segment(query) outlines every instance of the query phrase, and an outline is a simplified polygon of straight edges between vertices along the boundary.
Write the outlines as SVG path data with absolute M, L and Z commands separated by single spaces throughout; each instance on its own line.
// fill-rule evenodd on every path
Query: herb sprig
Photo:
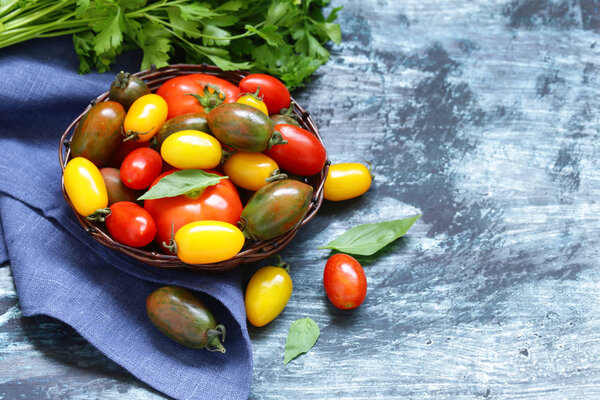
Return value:
M 339 44 L 341 40 L 340 26 L 334 23 L 340 8 L 333 9 L 325 18 L 322 8 L 328 5 L 329 0 L 211 0 L 201 2 L 185 0 L 0 0 L 0 48 L 35 38 L 72 35 L 75 49 L 80 59 L 79 72 L 85 73 L 93 69 L 106 73 L 121 51 L 139 48 L 143 51 L 142 69 L 167 66 L 173 57 L 189 63 L 212 63 L 225 70 L 248 69 L 278 76 L 291 89 L 302 85 L 311 74 L 329 58 L 329 52 L 323 45 L 330 41 Z

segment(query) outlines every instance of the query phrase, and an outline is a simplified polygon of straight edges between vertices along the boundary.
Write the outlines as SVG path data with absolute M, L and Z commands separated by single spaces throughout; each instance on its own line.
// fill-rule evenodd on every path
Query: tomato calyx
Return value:
M 106 219 L 112 212 L 110 208 L 102 208 L 104 209 L 99 209 L 97 210 L 93 213 L 86 217 L 86 219 L 93 222 L 97 221 L 98 222 L 105 222 Z
M 225 340 L 226 333 L 226 329 L 223 324 L 217 324 L 214 329 L 209 329 L 206 334 L 208 339 L 207 341 L 206 350 L 213 352 L 219 352 L 224 353 L 227 351 L 222 344 Z
M 271 173 L 265 180 L 265 182 L 269 183 L 285 179 L 289 178 L 288 177 L 288 175 L 284 173 L 281 173 L 279 169 L 274 169 Z
M 197 94 L 193 93 L 186 93 L 185 96 L 193 96 L 204 108 L 205 114 L 211 111 L 219 105 L 223 103 L 226 98 L 225 93 L 221 89 L 214 85 L 210 84 L 205 84 L 202 95 Z M 212 89 L 212 92 L 209 90 Z
M 172 254 L 177 255 L 178 250 L 177 245 L 174 238 L 175 234 L 174 229 L 174 221 L 172 221 L 171 228 L 171 237 L 168 243 L 164 241 L 162 243 L 165 249 L 169 250 Z
M 273 257 L 275 257 L 277 261 L 274 266 L 279 267 L 283 269 L 289 274 L 290 272 L 290 265 L 282 260 L 281 256 L 278 254 L 277 254 Z
M 280 132 L 275 130 L 272 135 L 268 143 L 267 149 L 271 149 L 273 146 L 278 145 L 287 144 L 288 142 L 283 136 Z
M 129 82 L 131 75 L 130 73 L 122 71 L 120 71 L 115 77 L 113 84 L 115 86 L 122 89 L 125 89 L 129 83 Z
M 224 147 L 222 147 L 222 156 L 219 165 L 222 165 L 226 163 L 237 151 L 234 149 L 228 149 Z
M 291 102 L 289 107 L 288 108 L 284 108 L 280 110 L 279 114 L 285 116 L 292 118 L 295 120 L 298 119 L 293 111 L 294 109 L 294 104 L 295 103 Z
M 148 130 L 144 132 L 131 131 L 123 132 L 123 136 L 126 136 L 123 140 L 123 142 L 129 141 L 130 140 L 135 141 L 139 140 L 140 135 L 142 135 L 146 134 L 150 132 L 154 129 L 154 126 Z
M 240 217 L 240 218 L 236 225 L 241 230 L 243 234 L 246 239 L 254 241 L 258 241 L 259 240 L 257 236 L 247 229 L 248 227 L 248 221 L 245 217 L 241 216 Z
M 240 92 L 240 97 L 239 95 L 238 99 L 243 97 L 246 96 L 251 97 L 259 101 L 264 102 L 264 96 L 260 95 L 260 87 L 259 85 L 254 93 L 247 92 L 241 93 Z

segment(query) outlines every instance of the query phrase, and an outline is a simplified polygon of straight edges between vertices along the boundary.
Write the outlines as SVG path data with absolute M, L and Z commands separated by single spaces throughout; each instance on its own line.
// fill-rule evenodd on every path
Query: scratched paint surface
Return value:
M 332 5 L 345 7 L 339 14 L 344 44 L 333 47 L 331 61 L 320 69 L 310 85 L 294 94 L 318 123 L 332 162 L 371 160 L 374 164 L 375 184 L 365 196 L 339 204 L 325 203 L 319 214 L 280 255 L 293 267 L 294 293 L 282 316 L 264 328 L 250 328 L 254 359 L 252 399 L 358 399 L 393 398 L 420 399 L 600 399 L 600 283 L 598 235 L 600 228 L 599 118 L 600 100 L 600 2 L 591 0 L 435 1 L 337 0 Z M 65 326 L 47 318 L 22 319 L 7 264 L 0 271 L 0 398 L 131 398 L 163 398 L 106 359 Z M 356 224 L 410 216 L 420 211 L 424 215 L 405 237 L 374 256 L 360 258 L 367 274 L 368 292 L 365 304 L 350 313 L 331 307 L 322 289 L 321 276 L 329 252 L 317 248 Z M 283 367 L 283 349 L 290 322 L 309 315 L 321 328 L 321 337 L 311 351 Z M 247 266 L 247 279 L 259 265 Z

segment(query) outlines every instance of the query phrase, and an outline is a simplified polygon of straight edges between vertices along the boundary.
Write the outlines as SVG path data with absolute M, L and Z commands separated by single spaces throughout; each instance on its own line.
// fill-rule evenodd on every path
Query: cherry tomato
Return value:
M 367 283 L 363 268 L 355 258 L 345 254 L 335 254 L 328 259 L 324 271 L 323 281 L 326 293 L 328 297 L 334 306 L 340 309 L 353 309 L 358 307 L 365 300 L 367 288 Z
M 278 266 L 267 266 L 260 269 L 253 275 L 248 284 L 245 295 L 245 304 L 247 316 L 250 323 L 257 327 L 263 326 L 275 319 L 283 310 L 287 304 L 291 296 L 293 287 L 292 281 L 288 273 L 285 269 Z
M 192 264 L 203 264 L 219 262 L 226 260 L 236 255 L 243 247 L 245 240 L 244 236 L 240 230 L 235 226 L 226 222 L 206 220 L 204 221 L 198 221 L 187 224 L 180 228 L 175 235 L 174 240 L 176 244 L 176 253 L 179 259 L 185 263 Z
M 121 143 L 107 164 L 107 166 L 116 168 L 120 168 L 123 161 L 128 154 L 134 150 L 143 147 L 150 147 L 150 142 L 143 142 L 131 140 L 124 141 L 120 140 Z
M 120 177 L 124 185 L 132 189 L 139 190 L 147 188 L 161 172 L 162 168 L 162 158 L 155 150 L 148 148 L 140 148 L 133 151 L 125 157 L 120 169 Z
M 239 97 L 236 101 L 236 103 L 239 103 L 249 105 L 256 108 L 268 116 L 269 115 L 268 110 L 264 102 L 252 94 L 244 94 Z
M 163 83 L 156 93 L 163 98 L 164 98 L 168 105 L 168 115 L 167 120 L 184 113 L 200 112 L 207 113 L 213 108 L 222 102 L 229 103 L 235 102 L 240 93 L 239 88 L 233 84 L 223 79 L 211 75 L 203 74 L 190 74 L 173 78 Z M 212 85 L 220 90 L 224 97 L 209 86 L 206 94 L 204 90 L 206 85 Z M 203 97 L 202 101 L 204 105 L 194 96 L 189 94 L 194 94 Z
M 183 130 L 168 136 L 163 143 L 161 147 L 161 155 L 166 162 L 176 168 L 184 169 L 188 169 L 192 168 L 201 169 L 213 168 L 219 165 L 222 157 L 222 150 L 220 142 L 209 134 L 195 130 Z
M 106 187 L 102 175 L 97 167 L 92 162 L 85 158 L 81 157 L 77 157 L 70 160 L 65 167 L 63 179 L 66 192 L 75 210 L 81 215 L 86 217 L 92 214 L 98 210 L 106 208 L 108 204 L 108 197 Z
M 304 129 L 290 124 L 281 124 L 275 126 L 275 130 L 280 132 L 285 140 L 287 140 L 287 144 L 276 145 L 264 152 L 276 161 L 281 168 L 294 174 L 304 176 L 308 176 L 316 174 L 320 172 L 324 166 L 327 158 L 326 150 L 316 136 Z
M 249 74 L 240 81 L 239 86 L 242 93 L 255 93 L 260 87 L 259 94 L 262 98 L 268 109 L 269 114 L 279 113 L 283 109 L 287 109 L 290 105 L 291 99 L 289 91 L 283 83 L 276 78 L 265 74 Z
M 118 242 L 131 247 L 142 247 L 147 245 L 154 239 L 156 232 L 156 226 L 152 217 L 148 211 L 133 202 L 125 201 L 121 201 L 110 206 L 111 213 L 107 216 L 105 221 L 106 227 L 111 237 Z
M 275 170 L 279 170 L 276 162 L 266 155 L 262 153 L 250 152 L 236 152 L 224 163 L 223 168 L 224 172 L 235 185 L 251 191 L 255 191 L 267 184 L 266 180 Z
M 100 169 L 102 175 L 106 186 L 108 197 L 108 206 L 121 201 L 126 201 L 135 202 L 142 193 L 138 191 L 129 188 L 124 185 L 123 184 L 120 177 L 120 169 L 105 167 Z
M 168 110 L 167 104 L 163 98 L 155 94 L 150 93 L 138 98 L 130 107 L 126 115 L 123 125 L 124 130 L 127 135 L 134 135 L 134 140 L 144 142 L 149 141 L 163 125 L 167 118 Z
M 358 163 L 340 163 L 330 165 L 324 185 L 324 196 L 327 200 L 334 201 L 341 201 L 357 197 L 365 193 L 370 187 L 372 180 L 370 172 L 365 165 Z
M 157 234 L 155 240 L 164 250 L 163 242 L 169 242 L 172 235 L 172 223 L 175 232 L 184 225 L 198 220 L 216 220 L 236 224 L 240 217 L 243 207 L 237 189 L 228 179 L 223 179 L 216 185 L 208 187 L 195 197 L 190 197 L 186 195 L 150 200 L 145 200 L 144 206 L 154 218 L 157 225 Z M 162 178 L 176 171 L 175 169 L 161 174 L 150 186 L 154 186 Z M 211 170 L 205 170 L 210 173 L 218 173 Z

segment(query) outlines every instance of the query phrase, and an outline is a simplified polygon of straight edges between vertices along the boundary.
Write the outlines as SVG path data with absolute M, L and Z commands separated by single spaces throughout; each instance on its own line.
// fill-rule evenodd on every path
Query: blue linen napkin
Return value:
M 57 38 L 23 43 L 0 51 L 0 263 L 9 259 L 23 314 L 27 316 L 42 314 L 56 318 L 70 325 L 108 357 L 157 390 L 178 399 L 246 399 L 249 393 L 252 373 L 252 357 L 241 288 L 241 274 L 239 270 L 217 275 L 185 271 L 168 271 L 144 265 L 104 247 L 85 234 L 62 196 L 58 152 L 60 135 L 93 98 L 108 89 L 115 74 L 76 74 L 78 62 L 70 38 Z M 150 324 L 145 311 L 145 298 L 155 289 L 168 283 L 193 289 L 227 328 L 226 354 L 186 348 L 168 339 Z M 139 53 L 122 56 L 114 70 L 139 70 Z

